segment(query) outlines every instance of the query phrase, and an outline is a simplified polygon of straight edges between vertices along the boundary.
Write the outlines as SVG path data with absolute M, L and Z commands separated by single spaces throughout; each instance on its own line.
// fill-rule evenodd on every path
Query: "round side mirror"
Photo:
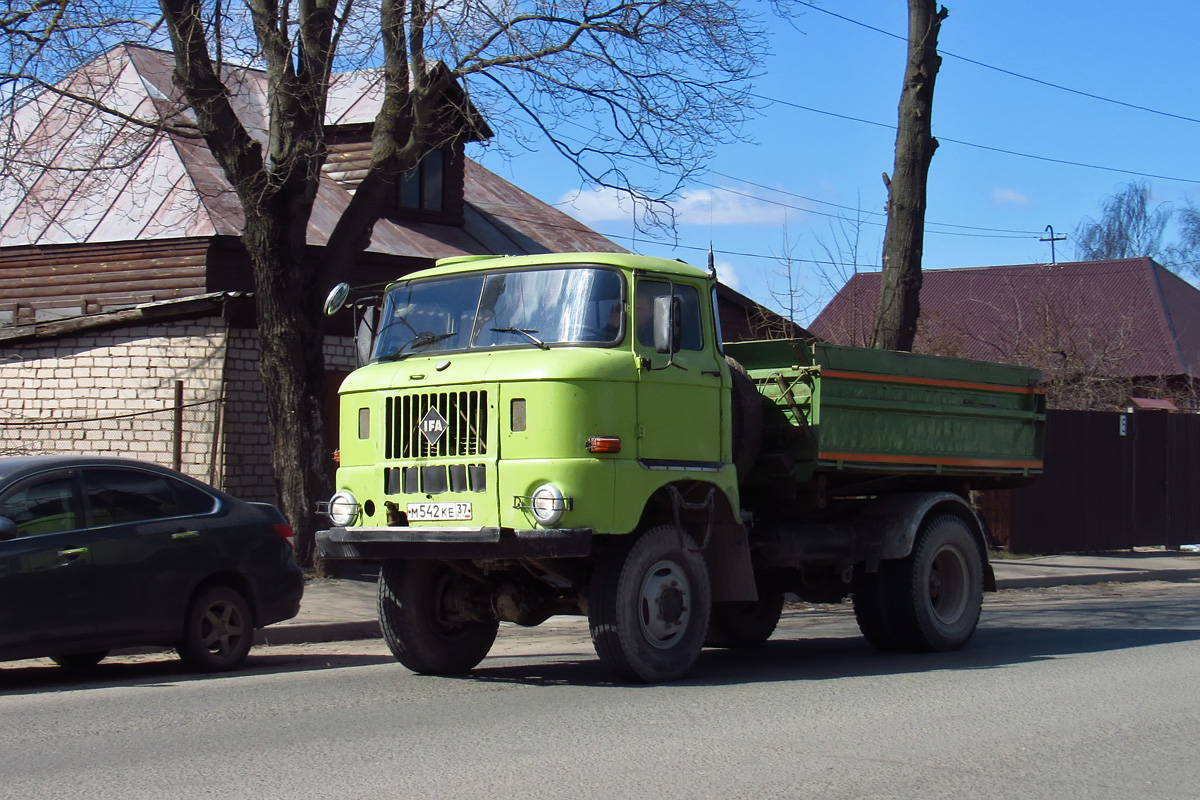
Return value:
M 344 307 L 349 295 L 351 288 L 348 283 L 338 283 L 331 291 L 327 297 L 324 306 L 324 312 L 326 316 L 332 316 Z

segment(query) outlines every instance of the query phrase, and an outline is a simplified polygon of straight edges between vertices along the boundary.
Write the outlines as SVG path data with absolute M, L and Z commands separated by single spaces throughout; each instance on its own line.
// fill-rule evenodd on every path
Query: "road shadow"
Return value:
M 47 692 L 118 687 L 135 687 L 172 686 L 196 681 L 217 682 L 233 677 L 315 671 L 396 663 L 392 656 L 375 654 L 331 654 L 315 649 L 311 652 L 256 654 L 253 650 L 242 668 L 228 672 L 200 673 L 188 670 L 179 659 L 168 653 L 148 654 L 138 661 L 120 660 L 105 661 L 89 669 L 81 670 L 65 669 L 43 659 L 7 664 L 0 663 L 0 697 Z
M 1070 656 L 1200 640 L 1200 630 L 1172 628 L 1160 629 L 1097 627 L 1091 628 L 1015 627 L 993 626 L 980 630 L 964 650 L 946 653 L 879 653 L 858 636 L 771 640 L 759 647 L 742 649 L 705 648 L 688 676 L 671 686 L 712 686 L 784 681 L 818 681 L 952 670 L 983 670 L 1009 667 Z M 577 654 L 530 653 L 514 664 L 511 656 L 488 660 L 460 680 L 505 682 L 536 686 L 561 685 L 628 688 L 637 686 L 616 681 L 596 658 L 582 658 Z

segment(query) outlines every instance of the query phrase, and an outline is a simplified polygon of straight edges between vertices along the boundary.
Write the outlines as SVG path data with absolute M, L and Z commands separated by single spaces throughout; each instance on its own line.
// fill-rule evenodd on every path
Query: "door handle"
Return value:
M 196 530 L 191 530 L 187 531 L 181 531 L 171 535 L 172 540 L 181 540 L 199 537 L 200 532 Z
M 74 548 L 72 549 L 66 549 L 58 551 L 58 556 L 64 558 L 73 560 L 88 553 L 88 548 Z

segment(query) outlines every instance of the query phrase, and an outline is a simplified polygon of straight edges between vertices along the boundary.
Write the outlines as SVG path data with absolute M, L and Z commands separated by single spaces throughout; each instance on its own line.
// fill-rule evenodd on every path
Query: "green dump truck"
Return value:
M 364 362 L 342 385 L 337 492 L 321 509 L 333 523 L 316 538 L 322 557 L 379 562 L 378 607 L 383 635 L 398 660 L 417 673 L 448 674 L 470 671 L 488 654 L 502 620 L 532 627 L 557 614 L 586 615 L 599 659 L 622 679 L 651 682 L 675 679 L 689 671 L 703 646 L 744 647 L 764 643 L 777 625 L 787 592 L 817 604 L 852 599 L 859 628 L 872 645 L 885 650 L 951 650 L 966 644 L 976 628 L 984 591 L 995 588 L 982 528 L 968 500 L 970 490 L 1015 486 L 1040 473 L 1045 409 L 1037 371 L 1005 365 L 785 340 L 722 344 L 714 275 L 681 262 L 631 255 L 582 253 L 446 260 L 387 286 L 380 303 L 360 297 Z M 344 307 L 349 289 L 343 285 L 330 296 L 329 313 Z

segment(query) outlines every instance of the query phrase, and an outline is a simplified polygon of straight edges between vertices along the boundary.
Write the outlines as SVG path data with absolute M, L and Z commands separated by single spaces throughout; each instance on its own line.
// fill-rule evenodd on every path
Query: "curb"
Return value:
M 317 623 L 270 626 L 255 631 L 254 645 L 275 645 L 321 643 L 369 639 L 378 639 L 382 637 L 378 622 L 374 620 L 368 621 Z
M 1091 585 L 1101 583 L 1127 583 L 1151 581 L 1184 582 L 1200 577 L 1200 571 L 1185 569 L 1161 569 L 1112 572 L 1101 572 L 1086 574 L 1042 576 L 1038 577 L 997 579 L 997 589 L 1046 588 L 1067 585 Z

